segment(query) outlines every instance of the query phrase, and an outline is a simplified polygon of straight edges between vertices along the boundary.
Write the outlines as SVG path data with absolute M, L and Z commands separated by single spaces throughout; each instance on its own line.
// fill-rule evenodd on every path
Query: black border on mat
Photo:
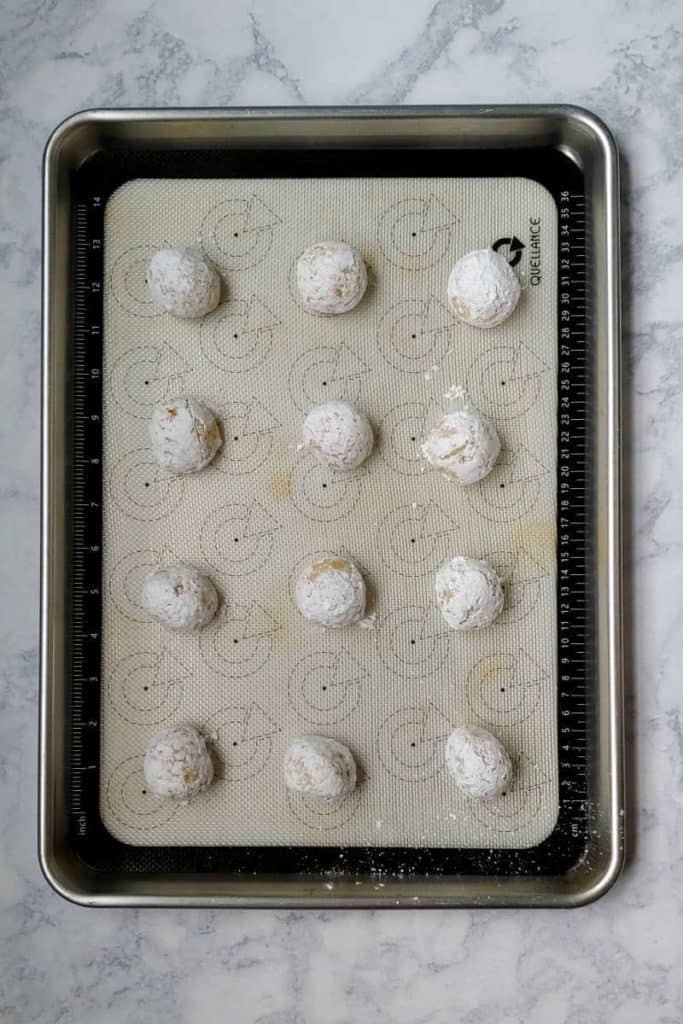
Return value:
M 99 812 L 99 685 L 91 685 L 84 694 L 77 732 L 71 729 L 71 767 L 67 785 L 71 794 L 78 785 L 78 812 L 71 815 L 70 842 L 78 857 L 91 868 L 120 876 L 201 873 L 264 875 L 337 873 L 351 876 L 372 873 L 403 876 L 408 864 L 410 875 L 556 875 L 565 873 L 580 860 L 586 846 L 588 823 L 585 758 L 589 743 L 588 681 L 594 678 L 589 646 L 570 687 L 558 686 L 559 732 L 570 714 L 576 729 L 571 752 L 559 757 L 560 811 L 553 833 L 538 846 L 524 849 L 467 849 L 379 847 L 214 847 L 135 847 L 118 842 L 104 827 Z M 95 153 L 74 175 L 70 184 L 74 215 L 72 283 L 80 256 L 87 259 L 88 275 L 102 278 L 104 206 L 115 189 L 132 178 L 411 177 L 527 176 L 545 186 L 554 197 L 560 212 L 567 195 L 584 197 L 583 173 L 566 155 L 552 148 L 477 151 L 445 149 L 261 150 L 148 150 Z M 88 478 L 76 495 L 74 465 L 67 467 L 70 483 L 70 523 L 77 504 L 90 495 L 97 508 L 90 508 L 85 535 L 69 531 L 71 576 L 66 610 L 75 624 L 72 586 L 79 545 L 86 545 L 90 556 L 80 584 L 96 591 L 101 581 L 101 423 L 88 434 Z M 74 682 L 74 655 L 78 644 L 84 678 L 100 680 L 101 595 L 79 612 L 77 633 L 72 629 L 67 655 L 67 680 Z M 591 624 L 590 581 L 592 574 L 585 515 L 574 525 L 576 541 L 575 568 L 585 581 L 588 630 Z M 102 416 L 102 380 L 89 380 L 88 413 Z M 101 324 L 102 288 L 87 297 L 88 316 Z M 585 446 L 583 513 L 592 502 L 589 451 Z M 580 625 L 563 615 L 558 593 L 558 635 L 567 638 Z M 78 237 L 76 212 L 79 205 L 88 210 L 87 237 Z M 76 366 L 78 348 L 75 305 L 73 301 L 71 358 Z M 72 372 L 66 420 L 73 440 L 74 414 Z M 558 273 L 558 321 L 562 324 L 561 281 Z M 89 351 L 101 355 L 101 336 Z M 102 240 L 96 248 L 91 243 L 96 235 Z M 584 708 L 581 722 L 577 706 Z

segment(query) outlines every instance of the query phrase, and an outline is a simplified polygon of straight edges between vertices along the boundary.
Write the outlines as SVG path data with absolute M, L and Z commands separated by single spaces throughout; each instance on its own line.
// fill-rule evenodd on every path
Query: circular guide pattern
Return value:
M 126 228 L 111 254 L 105 281 L 111 338 L 105 386 L 106 430 L 105 500 L 117 525 L 106 547 L 106 588 L 116 629 L 105 653 L 105 711 L 111 736 L 102 788 L 102 812 L 124 841 L 161 842 L 202 834 L 207 815 L 236 827 L 239 841 L 423 845 L 425 835 L 437 845 L 512 845 L 526 841 L 553 798 L 553 768 L 545 760 L 554 673 L 534 639 L 547 621 L 554 576 L 547 550 L 553 534 L 544 517 L 554 514 L 554 457 L 539 441 L 539 423 L 552 414 L 555 367 L 537 311 L 540 293 L 530 289 L 514 318 L 494 331 L 474 333 L 456 321 L 446 303 L 445 284 L 454 256 L 492 241 L 475 233 L 473 195 L 501 195 L 414 181 L 384 183 L 354 228 L 322 182 L 306 183 L 318 197 L 302 219 L 300 199 L 269 182 L 203 182 L 197 192 L 183 193 L 186 183 L 169 183 L 148 223 L 158 224 L 153 241 L 136 231 L 133 208 L 145 213 L 150 194 L 134 182 L 135 202 L 121 213 Z M 504 450 L 491 476 L 471 487 L 458 488 L 427 469 L 419 448 L 427 432 L 449 407 L 443 393 L 457 383 L 500 430 Z M 156 800 L 146 793 L 140 763 L 150 731 L 184 719 L 198 725 L 209 739 L 217 780 L 194 808 Z M 504 580 L 506 603 L 497 635 L 460 637 L 448 630 L 432 599 L 433 572 L 447 557 L 460 552 L 489 559 Z M 179 393 L 200 397 L 215 410 L 225 443 L 202 474 L 176 478 L 154 465 L 145 430 L 153 406 Z M 317 232 L 357 244 L 369 267 L 371 287 L 352 313 L 336 317 L 311 314 L 299 304 L 293 273 L 297 257 Z M 369 586 L 370 629 L 325 630 L 302 623 L 290 591 L 305 562 L 335 554 L 353 558 Z M 201 249 L 222 275 L 222 302 L 209 316 L 182 326 L 153 306 L 144 278 L 158 235 L 159 245 L 190 244 Z M 192 637 L 171 636 L 141 610 L 138 596 L 147 571 L 171 561 L 188 561 L 210 574 L 223 597 L 215 621 Z M 517 774 L 508 794 L 482 805 L 458 799 L 444 770 L 443 746 L 450 731 L 465 718 L 497 732 L 510 748 Z M 359 788 L 337 805 L 284 792 L 279 772 L 288 740 L 305 733 L 328 735 L 349 743 L 359 762 Z M 302 420 L 313 404 L 343 400 L 366 410 L 375 430 L 375 450 L 360 469 L 345 473 L 319 464 L 298 446 Z M 509 222 L 518 206 L 536 211 L 539 196 L 526 196 L 509 206 L 492 237 L 523 236 L 522 226 Z M 264 802 L 263 820 L 253 818 L 254 801 Z M 170 204 L 179 212 L 175 228 L 165 214 Z

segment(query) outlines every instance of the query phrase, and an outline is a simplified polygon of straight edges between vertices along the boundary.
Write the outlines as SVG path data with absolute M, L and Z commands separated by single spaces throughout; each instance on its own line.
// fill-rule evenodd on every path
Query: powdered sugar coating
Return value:
M 518 303 L 521 291 L 519 281 L 506 259 L 491 248 L 471 252 L 460 258 L 453 267 L 448 280 L 447 289 L 448 302 L 451 309 L 460 320 L 475 327 L 490 328 L 497 326 L 510 316 Z
M 212 620 L 218 607 L 218 596 L 212 581 L 191 566 L 181 564 L 162 567 L 148 574 L 144 582 L 141 597 L 142 607 L 156 620 L 171 630 L 191 632 L 200 629 Z
M 156 462 L 164 468 L 179 474 L 196 472 L 207 466 L 222 445 L 220 431 L 213 413 L 203 402 L 190 398 L 176 398 L 156 406 L 152 413 L 149 428 L 153 454 Z
M 509 756 L 503 745 L 493 734 L 482 728 L 475 726 L 463 726 L 455 729 L 447 739 L 445 756 L 446 764 L 458 787 L 466 796 L 476 799 L 485 799 L 499 796 L 507 790 L 513 778 L 513 767 Z
M 214 773 L 213 764 L 204 738 L 192 726 L 183 725 L 158 734 L 149 739 L 144 761 L 144 777 L 150 791 L 157 796 L 179 800 L 189 800 L 207 788 L 212 781 Z
M 305 618 L 329 627 L 345 627 L 359 622 L 364 617 L 366 601 L 366 589 L 364 580 L 358 568 L 349 559 L 338 556 L 311 563 L 301 575 L 296 585 L 295 598 L 298 609 Z
M 374 441 L 372 428 L 365 414 L 346 402 L 332 402 L 315 406 L 308 414 L 303 425 L 303 444 L 320 462 L 343 469 L 355 468 L 362 464 L 371 452 Z
M 455 479 L 461 484 L 468 485 L 479 481 L 488 475 L 493 468 L 500 451 L 500 440 L 493 424 L 476 410 L 466 409 L 451 412 L 445 415 L 440 424 L 432 430 L 421 447 L 422 454 L 432 466 Z
M 444 563 L 436 573 L 434 590 L 441 613 L 450 628 L 461 630 L 477 629 L 492 624 L 503 609 L 504 597 L 501 580 L 492 568 L 484 561 L 457 556 Z
M 361 254 L 345 242 L 319 242 L 311 246 L 300 255 L 297 262 L 297 286 L 302 304 L 311 311 L 324 314 L 341 314 L 354 308 L 361 300 L 367 287 L 367 269 Z
M 357 768 L 352 754 L 348 748 L 336 740 L 320 736 L 304 736 L 293 741 L 286 752 L 284 766 L 284 775 L 287 788 L 294 792 L 318 799 L 333 800 L 341 800 L 354 790 L 357 779 Z
M 147 273 L 147 284 L 154 301 L 164 310 L 180 318 L 191 319 L 203 317 L 217 306 L 220 299 L 220 277 L 199 251 L 190 248 L 160 249 L 152 256 Z

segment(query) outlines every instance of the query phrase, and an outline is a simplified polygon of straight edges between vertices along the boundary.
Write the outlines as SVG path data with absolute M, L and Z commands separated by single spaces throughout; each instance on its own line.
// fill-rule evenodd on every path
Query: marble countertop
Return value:
M 302 0 L 290 5 L 277 0 L 171 1 L 5 0 L 0 9 L 2 101 L 0 143 L 0 306 L 4 323 L 0 353 L 0 632 L 0 810 L 0 1019 L 11 1024 L 199 1022 L 203 1019 L 290 1024 L 359 1021 L 422 1024 L 562 1024 L 581 1020 L 585 1024 L 674 1024 L 683 1018 L 683 686 L 683 546 L 680 526 L 683 501 L 683 31 L 680 0 L 578 0 L 540 4 L 533 0 L 351 0 L 338 5 Z M 51 892 L 39 873 L 35 851 L 39 441 L 40 159 L 46 137 L 61 118 L 83 107 L 395 103 L 542 102 L 582 103 L 604 118 L 618 136 L 625 164 L 625 402 L 626 424 L 627 637 L 634 681 L 629 700 L 631 775 L 631 858 L 623 878 L 604 900 L 579 911 L 379 912 L 235 912 L 89 911 L 70 905 Z

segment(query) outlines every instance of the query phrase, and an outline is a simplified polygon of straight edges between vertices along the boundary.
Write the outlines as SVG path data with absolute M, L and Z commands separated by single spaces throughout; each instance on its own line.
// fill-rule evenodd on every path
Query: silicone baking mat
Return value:
M 551 832 L 558 813 L 556 690 L 556 534 L 557 212 L 550 192 L 527 178 L 474 179 L 134 180 L 112 194 L 105 215 L 104 581 L 101 815 L 114 837 L 135 845 L 291 845 L 520 848 L 537 844 Z M 424 467 L 419 442 L 452 403 L 444 396 L 461 384 L 473 403 L 493 419 L 504 443 L 497 467 L 485 481 L 464 489 Z M 326 553 L 347 553 L 361 566 L 372 589 L 375 629 L 324 630 L 301 619 L 292 602 L 292 583 L 308 559 Z M 444 285 L 457 256 L 494 243 L 515 263 L 525 285 L 518 309 L 506 323 L 488 332 L 459 324 L 446 307 Z M 151 460 L 146 426 L 153 403 L 184 394 L 203 398 L 221 418 L 223 451 L 207 470 L 190 478 L 166 475 Z M 213 734 L 217 781 L 188 805 L 157 800 L 146 791 L 141 763 L 149 734 L 184 721 Z M 340 317 L 311 316 L 298 303 L 294 281 L 295 258 L 308 244 L 340 238 L 360 248 L 370 269 L 371 288 L 357 309 Z M 225 293 L 218 309 L 200 322 L 178 321 L 156 310 L 145 289 L 145 268 L 155 247 L 199 246 L 222 272 Z M 142 580 L 151 568 L 169 561 L 188 561 L 212 575 L 223 597 L 216 621 L 196 636 L 174 635 L 147 618 L 138 604 Z M 454 553 L 486 558 L 505 579 L 506 608 L 493 628 L 468 634 L 448 631 L 433 602 L 433 575 L 440 562 Z M 361 767 L 361 785 L 344 802 L 329 805 L 286 793 L 282 778 L 283 756 L 290 739 L 308 733 L 330 735 L 350 745 Z M 342 474 L 318 465 L 298 447 L 304 414 L 316 402 L 344 398 L 366 410 L 377 432 L 376 449 L 361 470 Z M 462 797 L 444 767 L 444 741 L 455 724 L 483 725 L 501 738 L 515 761 L 515 780 L 506 795 L 479 803 Z

